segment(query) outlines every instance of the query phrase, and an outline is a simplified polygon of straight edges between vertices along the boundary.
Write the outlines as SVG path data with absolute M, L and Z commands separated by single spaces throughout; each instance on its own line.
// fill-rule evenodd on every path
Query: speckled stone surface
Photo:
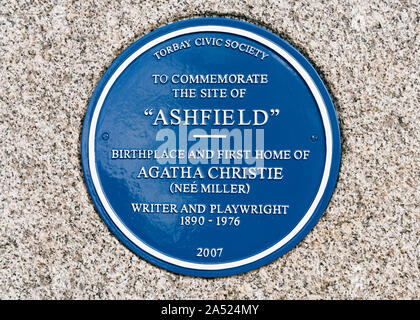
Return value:
M 31 1 L 3 0 L 0 7 L 0 298 L 5 299 L 292 299 L 420 299 L 419 262 L 420 171 L 419 102 L 419 18 L 420 6 L 418 1 L 258 1 L 246 0 L 224 1 L 217 0 L 189 1 Z M 95 211 L 84 183 L 80 160 L 80 142 L 82 123 L 89 99 L 101 76 L 114 59 L 135 40 L 161 26 L 187 17 L 224 16 L 251 22 L 271 30 L 300 50 L 314 65 L 329 88 L 337 110 L 342 133 L 342 163 L 337 187 L 327 210 L 317 225 L 299 245 L 274 263 L 243 275 L 217 279 L 201 279 L 177 275 L 158 268 L 137 257 L 113 236 Z

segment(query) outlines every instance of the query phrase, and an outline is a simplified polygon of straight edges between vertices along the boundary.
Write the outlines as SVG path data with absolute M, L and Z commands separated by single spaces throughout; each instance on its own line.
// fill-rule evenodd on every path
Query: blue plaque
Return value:
M 251 24 L 223 18 L 204 18 L 177 22 L 154 31 L 135 42 L 116 59 L 102 77 L 90 101 L 83 125 L 82 142 L 82 163 L 86 183 L 95 207 L 109 228 L 127 247 L 152 264 L 180 274 L 205 277 L 217 277 L 242 273 L 268 264 L 294 247 L 314 226 L 327 206 L 338 176 L 340 157 L 340 140 L 338 124 L 333 104 L 324 85 L 315 70 L 299 52 L 272 33 Z

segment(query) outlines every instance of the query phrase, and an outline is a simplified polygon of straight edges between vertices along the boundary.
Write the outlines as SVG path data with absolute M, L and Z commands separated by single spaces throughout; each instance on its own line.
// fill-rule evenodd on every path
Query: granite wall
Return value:
M 245 299 L 251 298 L 266 299 L 419 299 L 419 215 L 420 211 L 419 66 L 419 1 L 259 1 L 247 0 L 225 1 L 216 0 L 178 1 L 36 1 L 2 0 L 0 9 L 0 299 L 162 299 L 166 298 Z M 224 16 L 254 23 L 274 32 L 300 50 L 319 72 L 333 97 L 340 123 L 342 139 L 342 162 L 338 183 L 328 208 L 316 226 L 298 246 L 268 266 L 242 275 L 216 279 L 201 279 L 177 275 L 155 267 L 133 254 L 112 235 L 94 209 L 83 180 L 80 158 L 80 140 L 82 123 L 89 99 L 103 73 L 116 57 L 135 40 L 157 28 L 182 19 L 208 16 Z

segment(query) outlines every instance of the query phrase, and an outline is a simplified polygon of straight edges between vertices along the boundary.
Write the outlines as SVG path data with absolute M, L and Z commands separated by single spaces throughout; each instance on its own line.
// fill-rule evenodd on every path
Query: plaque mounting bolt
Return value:
M 106 141 L 109 139 L 109 133 L 106 132 L 102 134 L 102 138 L 105 142 Z
M 312 135 L 311 137 L 311 141 L 314 142 L 318 141 L 319 137 L 316 135 Z

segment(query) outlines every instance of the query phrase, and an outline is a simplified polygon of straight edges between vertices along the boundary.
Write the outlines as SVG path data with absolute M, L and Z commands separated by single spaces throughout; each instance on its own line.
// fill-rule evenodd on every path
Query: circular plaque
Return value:
M 340 144 L 339 129 L 333 104 L 323 83 L 309 62 L 292 47 L 272 33 L 251 24 L 223 18 L 205 18 L 182 21 L 161 28 L 136 41 L 113 62 L 100 81 L 90 101 L 84 122 L 82 137 L 82 164 L 87 187 L 97 210 L 111 231 L 130 249 L 149 262 L 177 273 L 194 276 L 213 277 L 242 273 L 270 263 L 294 247 L 314 226 L 327 206 L 337 180 L 340 158 Z

